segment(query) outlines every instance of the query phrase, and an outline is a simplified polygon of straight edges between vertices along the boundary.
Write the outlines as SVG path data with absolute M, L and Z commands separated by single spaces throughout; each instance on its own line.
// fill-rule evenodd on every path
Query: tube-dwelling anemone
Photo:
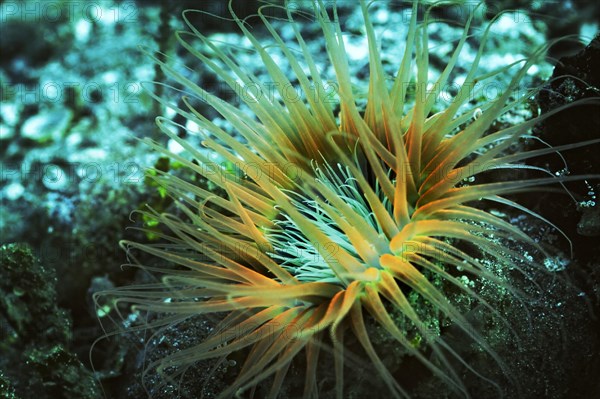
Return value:
M 509 151 L 531 127 L 558 110 L 500 130 L 490 128 L 501 115 L 523 104 L 537 89 L 528 90 L 515 97 L 514 92 L 530 67 L 544 54 L 546 47 L 538 49 L 525 59 L 483 74 L 478 73 L 491 25 L 480 31 L 480 46 L 467 71 L 463 85 L 447 108 L 433 113 L 438 93 L 429 87 L 443 87 L 452 74 L 471 32 L 472 15 L 437 81 L 429 83 L 428 9 L 423 14 L 418 1 L 413 2 L 403 53 L 394 76 L 385 73 L 367 2 L 360 1 L 368 45 L 369 84 L 366 106 L 360 109 L 351 82 L 349 61 L 336 7 L 316 0 L 305 10 L 278 5 L 265 6 L 258 14 L 271 38 L 261 41 L 231 9 L 232 18 L 261 59 L 271 82 L 265 82 L 250 72 L 224 44 L 209 39 L 189 21 L 190 11 L 183 13 L 190 31 L 177 32 L 178 41 L 207 69 L 236 91 L 250 86 L 266 94 L 276 88 L 275 96 L 251 95 L 241 96 L 249 112 L 244 112 L 201 87 L 163 57 L 154 59 L 168 75 L 184 87 L 183 107 L 176 107 L 158 96 L 154 98 L 198 127 L 187 134 L 201 136 L 204 150 L 177 136 L 168 119 L 157 118 L 158 127 L 185 150 L 175 154 L 150 139 L 147 144 L 223 190 L 222 196 L 171 174 L 158 171 L 157 182 L 164 186 L 178 208 L 178 216 L 148 210 L 144 213 L 169 230 L 160 243 L 122 242 L 124 248 L 140 250 L 164 260 L 164 266 L 140 266 L 163 276 L 160 283 L 119 288 L 109 294 L 139 309 L 166 315 L 147 327 L 171 326 L 196 315 L 224 314 L 212 335 L 192 347 L 174 352 L 150 366 L 176 377 L 184 365 L 243 352 L 245 359 L 231 385 L 220 394 L 228 398 L 245 391 L 251 394 L 257 385 L 270 378 L 270 397 L 277 397 L 293 360 L 301 354 L 305 357 L 304 397 L 318 397 L 320 356 L 333 356 L 337 397 L 344 397 L 345 344 L 351 334 L 374 371 L 373 376 L 387 387 L 390 397 L 409 397 L 409 393 L 388 369 L 368 332 L 368 323 L 376 323 L 396 344 L 462 396 L 469 396 L 456 365 L 485 380 L 440 334 L 433 334 L 408 294 L 419 297 L 465 333 L 504 370 L 504 362 L 434 280 L 442 281 L 496 314 L 496 309 L 457 276 L 485 280 L 519 297 L 518 291 L 459 242 L 465 242 L 501 266 L 527 274 L 526 267 L 538 267 L 532 259 L 500 243 L 516 241 L 545 253 L 537 242 L 501 217 L 486 211 L 481 202 L 497 203 L 537 216 L 505 196 L 577 178 L 549 174 L 533 179 L 494 181 L 480 178 L 465 184 L 463 180 L 496 169 L 510 169 L 530 158 L 587 144 L 583 143 L 526 152 Z M 335 76 L 334 84 L 325 80 L 300 32 L 298 18 L 311 18 L 319 24 Z M 479 95 L 468 89 L 507 72 L 512 76 L 501 96 L 475 105 L 471 101 Z M 192 105 L 194 97 L 207 103 L 228 122 L 238 139 L 203 115 Z M 284 39 L 269 17 L 273 7 L 283 14 L 295 40 Z M 286 94 L 284 87 L 297 87 L 304 95 L 301 101 Z M 336 102 L 332 104 L 325 87 L 336 87 Z M 215 164 L 207 149 L 221 156 L 224 164 Z M 237 165 L 245 174 L 232 173 L 223 165 Z M 410 338 L 421 335 L 424 345 L 416 345 Z M 283 56 L 293 76 L 280 65 Z

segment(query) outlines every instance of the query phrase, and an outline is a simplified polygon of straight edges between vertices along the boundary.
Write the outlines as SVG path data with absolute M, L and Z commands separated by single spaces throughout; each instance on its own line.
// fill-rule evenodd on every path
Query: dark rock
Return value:
M 52 57 L 53 51 L 53 46 L 45 39 L 43 30 L 40 26 L 19 20 L 10 20 L 2 23 L 2 34 L 0 34 L 0 66 L 6 70 L 12 83 L 33 83 L 33 77 L 31 73 L 31 68 L 37 67 L 48 61 Z
M 69 348 L 72 338 L 70 315 L 57 305 L 56 278 L 54 271 L 43 266 L 33 255 L 29 247 L 17 244 L 9 244 L 0 247 L 0 316 L 1 333 L 0 347 L 2 354 L 0 358 L 0 369 L 6 372 L 6 379 L 14 388 L 14 393 L 21 397 L 90 399 L 100 397 L 100 393 L 90 372 Z M 3 398 L 11 398 L 11 388 L 1 378 L 0 386 L 7 386 Z
M 4 375 L 0 369 L 0 398 L 5 399 L 19 399 L 14 390 L 14 388 L 10 382 Z
M 547 87 L 539 93 L 537 100 L 542 113 L 567 104 L 574 105 L 546 119 L 536 129 L 536 135 L 550 145 L 555 146 L 566 145 L 600 138 L 600 73 L 600 36 L 597 36 L 584 50 L 573 56 L 562 58 L 557 65 Z M 586 181 L 564 184 L 572 193 L 576 201 L 566 195 L 540 195 L 535 206 L 542 215 L 547 215 L 572 239 L 575 245 L 575 251 L 586 257 L 594 247 L 593 240 L 582 236 L 592 236 L 594 216 L 598 208 L 596 195 L 600 189 L 597 178 Z M 600 143 L 563 151 L 534 159 L 531 163 L 554 172 L 566 169 L 568 175 L 600 175 L 600 164 L 597 157 L 600 152 Z M 593 97 L 598 98 L 583 104 L 576 102 Z

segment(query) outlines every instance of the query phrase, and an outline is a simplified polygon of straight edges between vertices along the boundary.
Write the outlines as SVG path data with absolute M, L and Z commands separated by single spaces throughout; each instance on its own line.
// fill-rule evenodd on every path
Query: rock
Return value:
M 0 340 L 0 370 L 4 370 L 6 377 L 0 376 L 0 390 L 5 389 L 4 398 L 17 398 L 15 394 L 21 397 L 43 399 L 49 398 L 81 399 L 91 399 L 101 397 L 91 373 L 70 349 L 69 345 L 72 339 L 72 326 L 69 314 L 57 305 L 56 278 L 54 271 L 43 266 L 33 255 L 28 245 L 8 244 L 0 247 L 0 323 L 2 336 Z M 10 381 L 11 388 L 5 380 Z
M 575 103 L 580 100 L 593 97 L 600 98 L 600 76 L 597 72 L 600 68 L 600 35 L 596 37 L 585 49 L 575 55 L 561 58 L 554 70 L 553 75 L 546 87 L 537 95 L 537 101 L 542 114 L 565 104 L 574 105 L 546 119 L 535 128 L 535 134 L 551 146 L 566 145 L 600 138 L 600 101 L 598 100 L 581 105 Z M 576 199 L 575 203 L 569 195 L 543 194 L 535 199 L 540 214 L 549 218 L 572 240 L 575 252 L 582 259 L 591 258 L 597 245 L 592 237 L 598 229 L 597 219 L 598 203 L 594 198 L 600 187 L 597 180 L 590 179 L 564 184 Z M 598 158 L 600 144 L 594 144 L 570 150 L 561 151 L 560 155 L 555 153 L 533 159 L 532 164 L 549 170 L 554 173 L 566 169 L 568 175 L 600 175 L 600 165 Z M 539 143 L 538 148 L 546 148 Z M 570 251 L 567 246 L 564 251 Z
M 71 110 L 64 108 L 54 110 L 41 113 L 33 116 L 26 120 L 21 128 L 21 137 L 29 139 L 38 143 L 45 143 L 49 141 L 57 141 L 63 136 L 72 118 Z
M 600 235 L 600 209 L 597 205 L 593 208 L 587 209 L 583 211 L 583 214 L 577 226 L 577 232 L 581 235 L 591 237 Z

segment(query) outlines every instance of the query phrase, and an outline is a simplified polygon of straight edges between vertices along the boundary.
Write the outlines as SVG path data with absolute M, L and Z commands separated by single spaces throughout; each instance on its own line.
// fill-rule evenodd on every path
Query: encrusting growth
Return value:
M 469 103 L 478 93 L 460 89 L 446 109 L 434 113 L 438 92 L 428 90 L 429 82 L 441 88 L 448 82 L 471 32 L 471 14 L 445 68 L 434 83 L 429 81 L 428 25 L 432 23 L 429 8 L 420 16 L 420 2 L 414 1 L 402 58 L 394 77 L 385 73 L 366 1 L 360 1 L 369 51 L 369 81 L 366 108 L 360 109 L 351 82 L 349 61 L 336 8 L 314 0 L 309 11 L 278 5 L 267 5 L 258 12 L 271 40 L 258 39 L 246 24 L 231 11 L 233 19 L 261 59 L 275 89 L 296 85 L 305 95 L 301 102 L 281 91 L 275 96 L 245 96 L 246 113 L 195 84 L 188 75 L 162 58 L 154 58 L 167 75 L 185 87 L 184 108 L 178 108 L 156 95 L 156 99 L 199 127 L 187 134 L 202 136 L 203 150 L 176 135 L 173 122 L 159 116 L 156 121 L 161 130 L 185 150 L 176 154 L 148 139 L 147 144 L 225 191 L 222 196 L 160 170 L 155 180 L 173 197 L 178 216 L 148 210 L 144 212 L 171 232 L 159 234 L 161 243 L 122 242 L 127 251 L 137 249 L 164 260 L 164 266 L 141 266 L 162 275 L 161 283 L 124 287 L 105 293 L 136 308 L 166 315 L 145 327 L 172 325 L 199 314 L 225 314 L 214 334 L 191 348 L 177 351 L 149 366 L 171 379 L 181 375 L 185 366 L 204 359 L 223 358 L 240 350 L 246 357 L 230 387 L 220 393 L 225 398 L 254 388 L 270 377 L 270 397 L 277 397 L 292 362 L 301 352 L 305 358 L 304 397 L 318 397 L 319 357 L 334 355 L 337 397 L 344 397 L 344 338 L 352 334 L 392 398 L 410 396 L 385 365 L 368 332 L 368 323 L 377 323 L 405 352 L 419 361 L 457 393 L 469 396 L 456 364 L 500 390 L 498 385 L 478 373 L 441 335 L 433 336 L 408 293 L 418 295 L 463 331 L 504 370 L 504 362 L 432 279 L 432 275 L 500 317 L 496 309 L 460 279 L 459 275 L 485 280 L 520 296 L 514 288 L 457 242 L 467 242 L 498 264 L 526 273 L 526 267 L 539 267 L 536 262 L 501 243 L 516 241 L 545 253 L 540 244 L 502 218 L 486 211 L 485 203 L 498 203 L 540 217 L 504 196 L 583 177 L 551 176 L 521 180 L 464 182 L 464 178 L 481 175 L 493 169 L 510 169 L 530 158 L 591 144 L 587 142 L 526 152 L 509 151 L 530 128 L 562 108 L 495 132 L 490 127 L 499 116 L 522 104 L 539 89 L 532 89 L 515 99 L 513 93 L 531 66 L 545 53 L 546 45 L 527 58 L 482 75 L 477 73 L 492 22 L 481 33 L 479 49 L 466 74 L 462 87 L 474 87 L 501 74 L 512 73 L 512 78 L 499 97 L 479 104 Z M 190 10 L 183 13 L 190 30 L 176 33 L 179 43 L 198 59 L 198 67 L 209 69 L 233 89 L 252 85 L 267 93 L 268 85 L 243 66 L 225 44 L 211 40 L 189 22 Z M 296 21 L 299 17 L 313 19 L 320 25 L 334 74 L 338 104 L 331 104 L 319 89 L 327 86 Z M 241 138 L 235 138 L 200 113 L 191 103 L 199 99 L 215 109 Z M 285 15 L 296 42 L 287 43 L 267 15 L 275 9 Z M 216 152 L 224 161 L 257 172 L 241 177 L 214 163 L 206 149 Z M 396 316 L 400 314 L 425 341 L 416 346 Z M 280 65 L 282 56 L 293 73 L 293 79 Z M 415 82 L 413 90 L 405 83 Z

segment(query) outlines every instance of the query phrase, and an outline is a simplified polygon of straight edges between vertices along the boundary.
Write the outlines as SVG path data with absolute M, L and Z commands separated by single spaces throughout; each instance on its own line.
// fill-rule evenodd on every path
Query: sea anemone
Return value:
M 502 387 L 479 373 L 444 336 L 432 330 L 424 306 L 464 332 L 511 379 L 499 354 L 450 298 L 447 287 L 505 321 L 504 317 L 462 277 L 486 282 L 523 301 L 525 295 L 503 277 L 507 270 L 529 276 L 528 269 L 543 268 L 536 259 L 514 249 L 518 244 L 549 258 L 541 244 L 488 208 L 491 202 L 546 220 L 505 196 L 582 177 L 559 176 L 522 163 L 529 158 L 586 145 L 582 143 L 530 151 L 514 151 L 533 126 L 561 109 L 501 129 L 492 125 L 501 116 L 525 104 L 538 88 L 515 93 L 530 67 L 540 59 L 549 45 L 534 51 L 530 56 L 481 75 L 478 70 L 493 23 L 478 33 L 479 48 L 466 73 L 462 87 L 445 109 L 438 109 L 436 87 L 445 87 L 472 32 L 470 15 L 447 63 L 435 81 L 430 83 L 428 29 L 433 21 L 430 7 L 422 13 L 419 2 L 413 2 L 402 56 L 394 76 L 385 71 L 366 1 L 360 1 L 368 47 L 368 93 L 365 98 L 353 85 L 345 42 L 336 7 L 318 0 L 308 10 L 271 4 L 257 12 L 272 40 L 259 39 L 230 7 L 231 16 L 264 65 L 269 81 L 254 75 L 226 44 L 210 39 L 190 22 L 191 10 L 183 14 L 190 31 L 177 32 L 177 39 L 199 62 L 240 95 L 244 103 L 241 109 L 198 86 L 186 70 L 175 66 L 164 56 L 152 57 L 185 94 L 181 108 L 154 94 L 155 99 L 188 121 L 185 127 L 159 116 L 157 126 L 183 150 L 175 153 L 148 138 L 147 145 L 186 167 L 195 178 L 187 180 L 163 171 L 155 171 L 156 180 L 172 198 L 176 209 L 169 214 L 147 209 L 140 213 L 164 227 L 158 243 L 122 242 L 135 265 L 163 277 L 156 283 L 123 287 L 99 295 L 116 297 L 115 304 L 133 304 L 136 310 L 163 315 L 139 326 L 161 332 L 199 314 L 222 316 L 211 335 L 191 347 L 175 351 L 147 366 L 171 380 L 183 374 L 188 364 L 242 354 L 243 364 L 221 398 L 251 392 L 270 378 L 269 398 L 278 396 L 290 367 L 300 353 L 304 352 L 304 397 L 318 397 L 320 358 L 332 354 L 337 397 L 344 397 L 348 340 L 374 371 L 373 379 L 383 382 L 392 397 L 410 396 L 380 355 L 384 351 L 400 349 L 419 362 L 457 394 L 468 396 L 463 374 L 482 378 L 502 394 Z M 326 81 L 300 31 L 298 18 L 314 19 L 321 28 L 335 79 Z M 506 73 L 512 76 L 498 97 L 479 102 L 482 84 Z M 197 100 L 209 104 L 230 126 L 226 129 L 198 111 Z M 529 169 L 546 175 L 524 179 L 505 179 L 499 170 Z M 133 248 L 163 260 L 161 264 L 141 265 L 133 256 Z M 371 334 L 374 325 L 389 337 L 386 348 L 377 347 Z M 201 137 L 202 149 L 177 134 L 177 129 L 187 129 L 187 136 Z M 287 40 L 278 29 L 282 19 L 288 23 Z M 289 87 L 298 88 L 303 97 L 289 95 Z M 330 102 L 333 87 L 336 101 Z

